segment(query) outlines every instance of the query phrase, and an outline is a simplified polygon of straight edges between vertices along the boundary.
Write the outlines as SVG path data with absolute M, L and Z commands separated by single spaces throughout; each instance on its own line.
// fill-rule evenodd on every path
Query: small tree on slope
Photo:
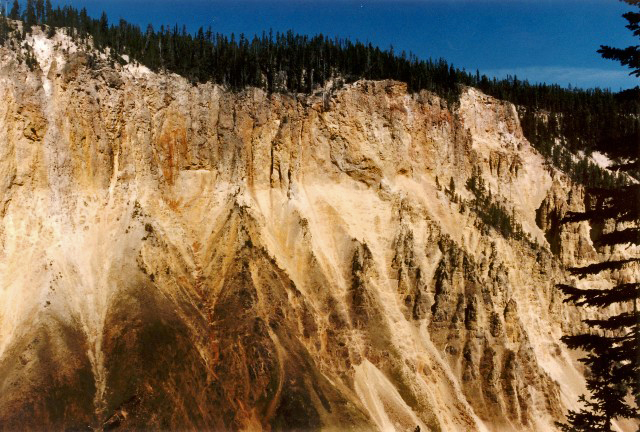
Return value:
M 640 419 L 640 320 L 639 301 L 640 285 L 638 278 L 640 257 L 627 258 L 597 263 L 584 267 L 570 269 L 571 273 L 579 278 L 607 271 L 627 270 L 627 280 L 620 280 L 617 286 L 610 289 L 581 289 L 568 285 L 557 285 L 568 297 L 564 300 L 580 307 L 606 308 L 615 305 L 624 312 L 614 313 L 603 319 L 591 319 L 583 321 L 590 330 L 582 334 L 565 336 L 561 339 L 571 348 L 584 350 L 588 355 L 580 360 L 588 367 L 587 387 L 591 395 L 579 397 L 584 407 L 578 411 L 570 411 L 567 417 L 568 423 L 558 425 L 564 431 L 611 431 L 613 419 Z M 588 220 L 591 224 L 614 220 L 615 228 L 594 241 L 596 246 L 613 248 L 621 245 L 640 246 L 640 185 L 632 184 L 614 190 L 600 189 L 587 190 L 592 202 L 584 213 L 568 213 L 563 222 L 570 223 Z M 616 60 L 632 69 L 631 75 L 640 76 L 640 46 L 632 46 L 624 49 L 602 46 L 598 52 L 605 58 Z M 623 167 L 638 176 L 638 153 L 640 149 L 640 136 L 636 145 L 626 149 L 627 163 Z M 628 21 L 627 27 L 640 39 L 640 12 L 628 12 L 622 16 Z M 622 0 L 631 5 L 640 8 L 640 0 Z

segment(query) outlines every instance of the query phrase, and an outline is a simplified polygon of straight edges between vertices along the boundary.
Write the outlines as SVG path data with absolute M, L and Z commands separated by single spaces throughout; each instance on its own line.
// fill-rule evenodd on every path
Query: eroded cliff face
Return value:
M 558 339 L 579 317 L 563 304 L 553 285 L 566 277 L 560 264 L 595 253 L 584 225 L 570 231 L 557 225 L 563 211 L 581 206 L 581 192 L 559 174 L 551 174 L 523 136 L 514 107 L 467 88 L 455 108 L 430 93 L 408 94 L 403 83 L 360 81 L 334 91 L 326 104 L 322 94 L 294 97 L 255 90 L 233 93 L 214 85 L 192 85 L 177 76 L 151 73 L 140 67 L 93 63 L 59 34 L 52 41 L 38 35 L 33 42 L 40 66 L 33 73 L 15 61 L 15 52 L 0 51 L 0 425 L 6 429 L 106 429 L 387 430 L 458 431 L 550 430 L 583 389 L 581 374 Z M 532 241 L 507 240 L 481 223 L 475 213 L 443 191 L 452 177 L 461 200 L 472 198 L 463 186 L 476 166 L 496 197 L 512 210 Z

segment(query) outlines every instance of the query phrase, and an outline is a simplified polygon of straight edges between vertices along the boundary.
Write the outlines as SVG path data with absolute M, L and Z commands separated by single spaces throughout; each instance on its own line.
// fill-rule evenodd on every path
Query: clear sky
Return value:
M 97 16 L 105 9 L 112 21 L 121 17 L 141 25 L 186 24 L 190 32 L 211 25 L 215 32 L 251 35 L 270 29 L 284 31 L 289 29 L 311 35 L 319 33 L 371 42 L 383 48 L 393 45 L 396 52 L 410 51 L 422 58 L 444 58 L 458 67 L 500 77 L 510 74 L 529 81 L 555 83 L 566 86 L 610 88 L 615 91 L 640 85 L 640 79 L 628 76 L 628 71 L 615 62 L 602 59 L 596 51 L 600 44 L 624 47 L 639 44 L 624 26 L 627 22 L 620 16 L 630 8 L 627 4 L 613 0 L 323 0 L 73 0 L 74 7 L 86 6 L 90 14 Z M 72 0 L 54 0 L 54 4 L 66 4 Z

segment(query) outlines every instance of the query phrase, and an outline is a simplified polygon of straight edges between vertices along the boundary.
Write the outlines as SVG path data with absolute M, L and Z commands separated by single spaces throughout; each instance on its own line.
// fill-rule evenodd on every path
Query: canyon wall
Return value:
M 551 430 L 585 388 L 576 358 L 559 341 L 561 334 L 579 329 L 579 312 L 565 305 L 553 284 L 568 281 L 563 266 L 596 258 L 586 223 L 563 227 L 558 223 L 565 211 L 583 209 L 583 192 L 560 173 L 551 170 L 523 136 L 514 107 L 467 87 L 455 106 L 427 92 L 409 94 L 403 83 L 361 81 L 309 95 L 268 94 L 256 88 L 234 93 L 212 84 L 193 85 L 179 76 L 150 72 L 143 67 L 92 59 L 60 33 L 50 40 L 36 32 L 30 39 L 39 62 L 33 72 L 17 61 L 15 51 L 0 49 L 0 428 L 5 429 L 61 429 L 338 430 L 466 431 Z M 481 221 L 468 203 L 473 197 L 464 185 L 475 170 L 527 234 L 523 240 L 506 239 Z

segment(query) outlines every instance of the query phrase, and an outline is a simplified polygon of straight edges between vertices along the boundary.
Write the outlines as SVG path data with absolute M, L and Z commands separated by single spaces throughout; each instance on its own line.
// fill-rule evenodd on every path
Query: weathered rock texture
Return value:
M 576 328 L 577 312 L 564 307 L 553 285 L 565 278 L 561 264 L 595 256 L 586 224 L 569 231 L 557 223 L 564 211 L 582 206 L 581 193 L 559 174 L 551 174 L 522 134 L 514 107 L 467 88 L 456 108 L 427 92 L 412 95 L 398 82 L 359 82 L 339 88 L 325 104 L 321 95 L 292 97 L 253 89 L 234 94 L 214 85 L 192 85 L 178 76 L 148 73 L 142 67 L 95 65 L 59 34 L 54 41 L 37 36 L 33 42 L 40 65 L 33 73 L 17 62 L 15 52 L 3 50 L 0 64 L 0 428 L 7 430 L 119 429 L 234 430 L 407 430 L 458 431 L 549 430 L 583 389 L 580 371 L 558 340 L 564 330 Z M 535 243 L 503 239 L 435 183 L 448 187 L 451 177 L 462 200 L 471 198 L 463 185 L 477 166 L 496 197 L 512 209 Z

